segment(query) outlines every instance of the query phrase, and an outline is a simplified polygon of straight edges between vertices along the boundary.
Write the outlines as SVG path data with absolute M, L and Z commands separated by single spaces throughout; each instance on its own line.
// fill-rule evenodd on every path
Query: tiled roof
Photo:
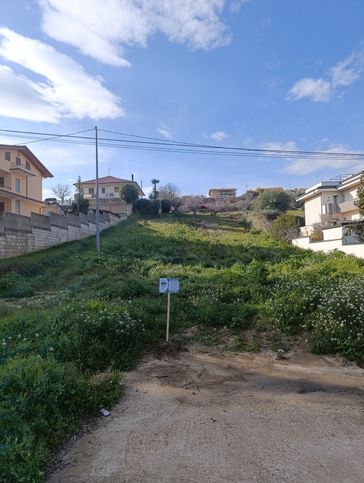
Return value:
M 116 183 L 131 183 L 134 181 L 119 178 L 112 176 L 106 176 L 104 177 L 100 177 L 99 180 L 99 184 Z M 96 179 L 92 179 L 94 180 L 81 181 L 81 184 L 94 184 L 96 183 Z

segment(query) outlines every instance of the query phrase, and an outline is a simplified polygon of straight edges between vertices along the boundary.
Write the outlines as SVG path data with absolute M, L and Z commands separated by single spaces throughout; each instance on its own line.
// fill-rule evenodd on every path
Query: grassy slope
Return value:
M 1 367 L 0 372 L 0 414 L 10 415 L 6 421 L 9 438 L 0 440 L 5 456 L 0 466 L 0 478 L 9 481 L 41 481 L 43 468 L 52 450 L 85 415 L 95 412 L 100 405 L 109 405 L 121 395 L 116 371 L 131 368 L 145 349 L 163 339 L 165 322 L 165 297 L 158 295 L 158 279 L 162 276 L 178 277 L 181 281 L 181 293 L 173 298 L 172 333 L 191 326 L 215 328 L 226 326 L 239 336 L 243 330 L 253 327 L 266 330 L 271 326 L 293 334 L 302 329 L 297 324 L 302 312 L 317 304 L 317 297 L 312 299 L 311 294 L 331 280 L 342 280 L 362 274 L 364 263 L 352 257 L 336 254 L 329 256 L 301 251 L 291 246 L 272 241 L 264 234 L 252 234 L 239 227 L 238 222 L 225 217 L 185 216 L 179 220 L 172 217 L 147 221 L 131 219 L 103 233 L 101 239 L 101 256 L 96 256 L 93 238 L 71 243 L 34 254 L 0 262 L 0 297 L 4 298 L 0 310 Z M 282 279 L 291 286 L 272 297 L 277 284 Z M 305 285 L 297 288 L 302 279 Z

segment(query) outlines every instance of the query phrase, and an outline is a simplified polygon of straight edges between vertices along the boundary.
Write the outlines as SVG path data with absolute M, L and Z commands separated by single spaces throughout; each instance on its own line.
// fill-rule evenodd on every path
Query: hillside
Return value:
M 194 217 L 186 215 L 180 218 L 167 217 L 155 220 L 130 219 L 102 234 L 100 256 L 96 256 L 93 238 L 87 239 L 0 263 L 0 296 L 2 300 L 0 311 L 1 362 L 0 373 L 0 411 L 5 423 L 1 438 L 0 479 L 4 481 L 43 481 L 43 473 L 55 449 L 84 418 L 97 413 L 100 407 L 109 407 L 122 396 L 120 372 L 133 368 L 145 350 L 155 347 L 164 339 L 166 298 L 158 294 L 158 277 L 170 276 L 180 278 L 181 293 L 173 297 L 171 333 L 183 339 L 185 331 L 193 327 L 199 341 L 210 343 L 220 336 L 220 330 L 230 333 L 234 350 L 258 350 L 262 342 L 271 344 L 272 349 L 283 351 L 290 336 L 307 342 L 307 349 L 320 353 L 338 353 L 364 364 L 364 328 L 363 275 L 364 261 L 338 253 L 327 255 L 310 253 L 271 240 L 264 234 L 250 232 L 231 219 L 206 216 Z

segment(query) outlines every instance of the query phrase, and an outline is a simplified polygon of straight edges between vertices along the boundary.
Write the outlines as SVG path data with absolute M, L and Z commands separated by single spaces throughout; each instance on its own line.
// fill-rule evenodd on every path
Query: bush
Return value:
M 297 220 L 293 215 L 287 214 L 282 214 L 277 217 L 271 224 L 269 228 L 269 234 L 275 239 L 280 241 L 291 242 L 293 238 L 297 238 L 300 232 L 299 227 Z
M 154 216 L 158 215 L 159 211 L 159 201 L 155 200 L 150 200 L 142 198 L 137 200 L 133 203 L 133 211 L 138 214 L 145 216 Z
M 323 293 L 321 299 L 318 309 L 313 319 L 313 336 L 311 342 L 311 347 L 314 352 L 323 353 L 333 353 L 338 352 L 350 359 L 355 360 L 364 365 L 364 278 L 359 277 L 348 280 L 343 280 L 339 281 Z
M 35 355 L 25 358 L 16 357 L 0 367 L 0 413 L 1 421 L 0 446 L 0 480 L 8 482 L 39 482 L 44 480 L 42 471 L 47 463 L 52 451 L 69 433 L 81 418 L 98 410 L 100 406 L 94 392 L 95 383 L 91 384 L 87 378 L 79 373 L 73 364 L 61 364 L 53 360 L 45 360 Z M 117 375 L 102 381 L 103 403 L 113 404 L 120 396 L 120 382 Z M 97 390 L 96 395 L 100 395 L 101 391 Z
M 65 361 L 73 361 L 83 371 L 96 371 L 103 370 L 109 367 L 125 370 L 132 368 L 144 346 L 144 326 L 141 321 L 133 320 L 127 311 L 122 308 L 109 306 L 101 302 L 91 302 L 83 304 L 78 304 L 66 309 L 60 317 L 58 324 L 60 334 L 56 341 L 55 356 Z
M 162 213 L 170 213 L 172 206 L 172 202 L 170 200 L 162 199 L 161 202 L 161 209 Z

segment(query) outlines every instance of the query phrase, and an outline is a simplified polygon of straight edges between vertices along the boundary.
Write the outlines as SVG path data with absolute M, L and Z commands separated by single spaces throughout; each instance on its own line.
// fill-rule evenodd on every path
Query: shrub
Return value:
M 269 228 L 269 234 L 275 239 L 280 241 L 291 242 L 293 238 L 297 238 L 300 232 L 299 227 L 297 220 L 293 215 L 287 214 L 282 214 L 277 217 L 271 224 Z
M 321 300 L 316 313 L 313 319 L 313 336 L 311 342 L 311 347 L 314 352 L 323 353 L 333 353 L 338 352 L 346 356 L 347 358 L 356 360 L 364 365 L 364 301 L 363 297 L 364 289 L 364 277 L 359 277 L 348 280 L 340 280 L 322 294 Z
M 103 370 L 109 367 L 126 370 L 133 367 L 144 345 L 144 326 L 141 321 L 133 320 L 127 311 L 123 309 L 96 302 L 90 302 L 83 304 L 76 304 L 64 310 L 58 322 L 60 334 L 55 349 L 56 356 L 66 361 L 73 361 L 82 370 Z
M 0 367 L 0 413 L 1 421 L 0 444 L 0 480 L 8 482 L 34 482 L 43 481 L 43 470 L 53 450 L 68 434 L 82 417 L 98 410 L 100 406 L 97 396 L 101 394 L 100 390 L 95 391 L 95 385 L 79 373 L 73 364 L 61 364 L 53 360 L 46 360 L 35 356 L 24 358 L 16 357 Z M 101 381 L 103 396 L 102 403 L 112 404 L 120 396 L 120 382 L 117 376 Z
M 154 216 L 158 215 L 159 211 L 159 201 L 155 200 L 150 200 L 142 198 L 137 200 L 133 203 L 133 211 L 138 214 L 145 216 Z
M 161 209 L 162 213 L 170 213 L 172 206 L 172 202 L 170 200 L 162 199 L 161 202 Z
M 15 298 L 28 297 L 33 295 L 33 290 L 30 282 L 25 279 L 20 275 L 14 272 L 11 272 L 1 276 L 0 281 L 0 296 L 3 297 Z

